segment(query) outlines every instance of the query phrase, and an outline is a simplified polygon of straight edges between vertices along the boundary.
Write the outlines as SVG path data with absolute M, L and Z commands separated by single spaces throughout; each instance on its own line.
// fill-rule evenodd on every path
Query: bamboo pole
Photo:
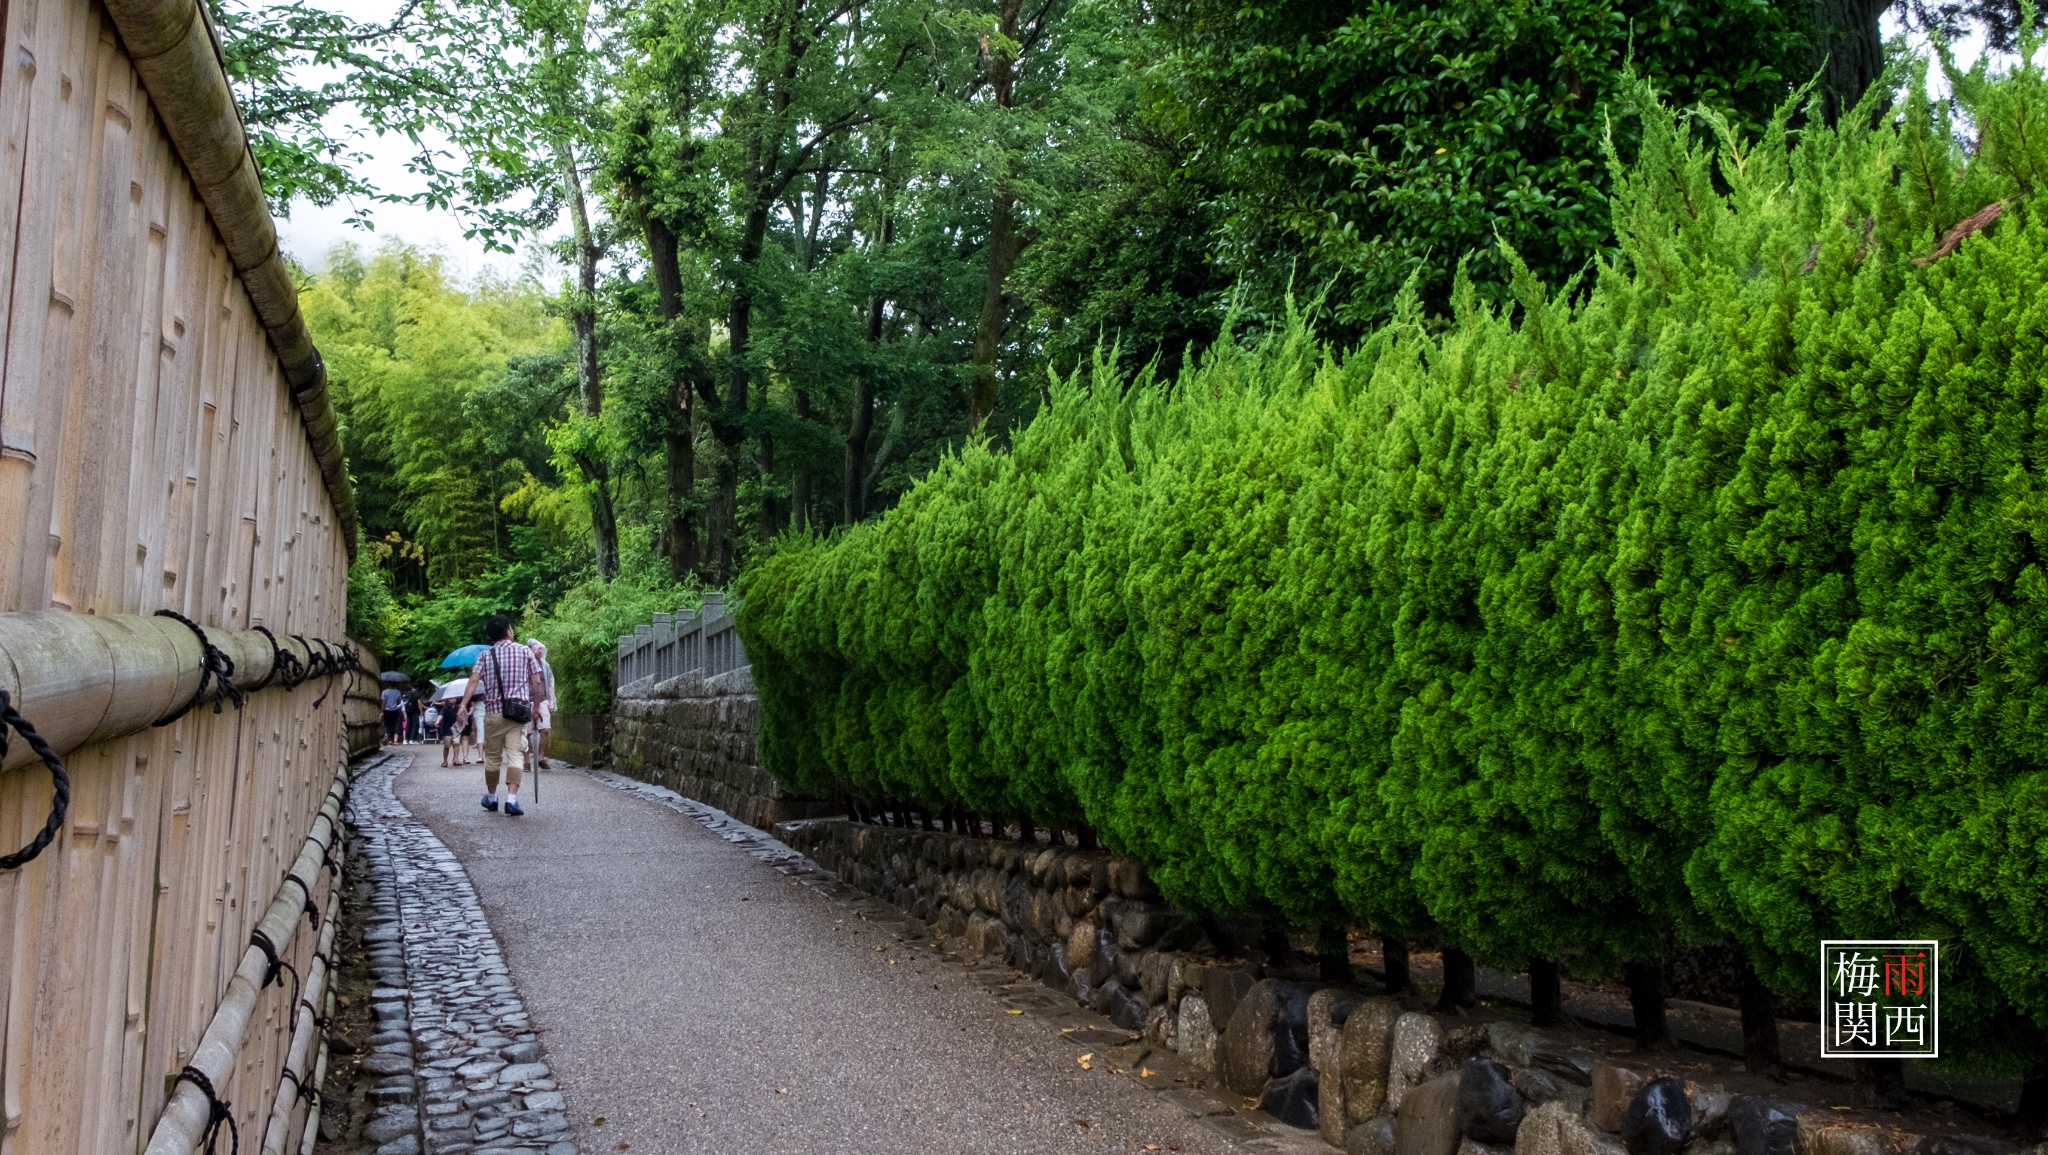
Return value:
M 332 883 L 315 956 L 307 971 L 300 1005 L 294 1009 L 296 1020 L 283 1071 L 280 1076 L 261 1149 L 262 1155 L 284 1155 L 289 1136 L 291 1119 L 300 1096 L 298 1086 L 311 1064 L 316 1043 L 321 1035 L 313 1008 L 324 1001 L 329 973 L 328 959 L 335 934 L 335 925 L 339 917 L 343 878 L 338 871 Z
M 312 1155 L 318 1140 L 322 1111 L 321 1097 L 317 1092 L 317 1088 L 324 1086 L 329 1060 L 329 1051 L 327 1043 L 323 1037 L 318 1048 L 318 1058 L 314 1067 L 314 1084 L 317 1093 L 312 1097 L 312 1105 L 307 1118 L 302 1139 L 298 1149 L 299 1155 Z M 331 1018 L 334 1007 L 331 991 L 325 1013 Z
M 182 709 L 199 690 L 203 659 L 197 634 L 172 618 L 135 615 L 83 615 L 56 610 L 0 615 L 0 687 L 59 753 L 139 732 Z M 207 629 L 207 639 L 234 661 L 234 684 L 245 691 L 270 678 L 275 655 L 270 639 L 258 631 Z M 12 743 L 0 772 L 36 761 L 26 743 Z M 278 637 L 278 645 L 305 662 L 314 648 L 289 637 Z
M 270 966 L 269 957 L 253 943 L 243 951 L 239 965 L 189 1064 L 218 1088 L 226 1082 L 239 1057 L 242 1041 Z M 341 807 L 349 781 L 345 764 L 338 768 L 326 799 L 293 866 L 257 927 L 282 954 L 302 921 L 304 896 L 310 893 L 339 829 Z M 211 1120 L 211 1106 L 206 1095 L 191 1080 L 180 1080 L 165 1106 L 145 1150 L 145 1155 L 189 1155 L 199 1145 Z

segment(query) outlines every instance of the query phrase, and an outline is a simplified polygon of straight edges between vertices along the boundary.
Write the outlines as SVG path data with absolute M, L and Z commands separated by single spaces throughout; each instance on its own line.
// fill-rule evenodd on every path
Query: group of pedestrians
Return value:
M 382 709 L 383 737 L 381 745 L 420 744 L 427 740 L 426 731 L 427 723 L 421 694 L 414 688 L 401 689 L 395 685 L 385 685 L 380 695 Z
M 386 685 L 381 695 L 386 746 L 439 740 L 444 767 L 468 764 L 473 747 L 482 759 L 486 787 L 483 809 L 517 817 L 524 813 L 517 796 L 530 760 L 535 769 L 548 768 L 544 752 L 557 704 L 554 673 L 546 661 L 546 645 L 536 637 L 521 645 L 515 638 L 507 615 L 494 615 L 485 627 L 489 647 L 478 657 L 457 701 L 443 693 L 426 700 L 419 692 Z

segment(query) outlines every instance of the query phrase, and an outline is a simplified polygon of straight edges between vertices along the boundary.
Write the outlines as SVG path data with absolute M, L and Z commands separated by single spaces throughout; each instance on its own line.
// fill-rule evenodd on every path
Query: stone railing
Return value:
M 706 593 L 699 609 L 672 614 L 656 613 L 652 622 L 636 626 L 633 634 L 619 637 L 614 686 L 621 691 L 633 683 L 650 679 L 659 683 L 696 670 L 707 680 L 748 666 L 747 657 L 722 593 L 714 591 Z
M 609 751 L 611 768 L 625 775 L 672 789 L 690 798 L 713 805 L 750 824 L 764 827 L 789 819 L 841 812 L 835 801 L 793 795 L 759 765 L 754 752 L 759 708 L 743 646 L 721 593 L 708 592 L 699 610 L 657 615 L 619 640 Z

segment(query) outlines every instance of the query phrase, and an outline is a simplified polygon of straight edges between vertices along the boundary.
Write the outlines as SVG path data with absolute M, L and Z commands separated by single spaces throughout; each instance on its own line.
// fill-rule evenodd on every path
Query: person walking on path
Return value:
M 398 741 L 401 737 L 404 718 L 403 709 L 403 694 L 394 686 L 387 685 L 380 693 L 382 711 L 383 739 L 380 745 L 388 746 Z
M 404 696 L 405 725 L 404 730 L 406 744 L 417 744 L 420 740 L 422 705 L 421 696 L 416 688 L 407 690 Z
M 516 817 L 524 814 L 517 800 L 527 749 L 525 724 L 532 719 L 534 703 L 542 699 L 541 668 L 531 649 L 512 641 L 509 619 L 503 613 L 492 617 L 485 628 L 490 647 L 478 656 L 458 709 L 458 720 L 469 719 L 472 700 L 482 692 L 481 714 L 484 728 L 482 748 L 486 789 L 481 804 L 486 811 L 500 810 L 498 791 L 501 771 L 504 779 L 503 813 Z
M 546 644 L 537 638 L 530 638 L 526 644 L 532 650 L 541 672 L 540 689 L 535 699 L 532 719 L 528 725 L 528 738 L 535 769 L 550 768 L 545 754 L 553 714 L 558 707 L 554 674 L 546 659 Z

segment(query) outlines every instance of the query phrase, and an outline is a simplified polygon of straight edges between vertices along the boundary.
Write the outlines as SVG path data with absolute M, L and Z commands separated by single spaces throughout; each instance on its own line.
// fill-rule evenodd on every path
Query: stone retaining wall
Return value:
M 779 838 L 847 882 L 911 913 L 970 959 L 1002 960 L 1071 996 L 1151 1048 L 1167 1051 L 1287 1123 L 1319 1131 L 1325 1142 L 1355 1155 L 1966 1155 L 2023 1155 L 1992 1126 L 1949 1103 L 1904 1113 L 1857 1110 L 1852 1085 L 1795 1073 L 1780 1082 L 1746 1073 L 1739 1059 L 1686 1049 L 1641 1056 L 1625 1036 L 1595 1028 L 1532 1028 L 1512 1006 L 1474 1007 L 1438 1014 L 1414 991 L 1388 995 L 1362 973 L 1343 985 L 1319 982 L 1316 967 L 1272 965 L 1257 948 L 1271 940 L 1260 923 L 1181 913 L 1161 900 L 1138 863 L 1105 852 L 857 823 L 835 818 L 783 822 Z M 2023 1153 L 2048 1155 L 2048 1144 Z
M 615 697 L 610 740 L 611 769 L 717 807 L 748 824 L 765 829 L 782 821 L 837 812 L 840 808 L 828 800 L 794 796 L 759 765 L 754 752 L 759 710 L 748 668 L 708 678 L 695 671 L 660 682 L 647 678 L 621 688 Z

